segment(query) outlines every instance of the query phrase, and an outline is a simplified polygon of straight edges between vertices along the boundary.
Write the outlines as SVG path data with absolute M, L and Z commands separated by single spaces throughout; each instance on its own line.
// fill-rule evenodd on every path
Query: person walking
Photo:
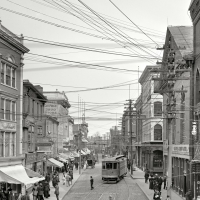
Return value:
M 94 188 L 93 185 L 94 181 L 92 176 L 90 176 L 90 180 L 91 190 L 95 189 Z
M 57 176 L 55 173 L 52 178 L 52 184 L 54 188 L 57 183 L 58 185 L 58 181 Z
M 149 182 L 148 181 L 149 176 L 148 169 L 145 173 L 144 178 L 145 176 L 145 183 Z
M 62 182 L 63 180 L 63 185 L 65 185 L 66 181 L 65 173 L 63 173 Z
M 33 198 L 33 200 L 37 200 L 38 192 L 37 188 L 38 188 L 37 184 L 35 183 L 32 190 Z
M 51 174 L 47 173 L 45 179 L 49 184 L 50 181 L 50 175 Z
M 155 190 L 153 198 L 155 200 L 161 200 L 161 192 L 157 190 Z
M 190 188 L 186 194 L 186 200 L 192 200 L 192 194 Z
M 166 182 L 167 180 L 165 175 L 163 178 L 163 181 L 164 185 L 163 189 L 166 189 Z
M 47 198 L 51 195 L 49 195 L 50 187 L 50 186 L 48 182 L 46 180 L 44 183 L 44 197 Z
M 59 187 L 57 183 L 55 186 L 55 190 L 54 194 L 56 195 L 57 200 L 59 200 Z
M 15 196 L 11 188 L 8 195 L 8 200 L 15 200 Z
M 154 180 L 153 174 L 151 174 L 149 180 L 149 189 L 153 190 L 153 186 Z
M 42 183 L 40 183 L 38 189 L 37 187 L 38 193 L 38 200 L 44 200 L 43 196 L 44 194 L 44 189 Z

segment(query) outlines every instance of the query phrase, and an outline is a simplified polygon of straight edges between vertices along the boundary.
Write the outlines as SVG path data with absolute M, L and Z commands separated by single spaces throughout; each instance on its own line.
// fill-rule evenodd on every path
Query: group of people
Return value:
M 73 171 L 71 168 L 67 173 L 63 172 L 63 178 L 62 176 L 63 185 L 66 185 L 67 187 L 71 185 L 72 185 L 73 175 Z
M 10 187 L 6 188 L 8 189 L 2 188 L 0 190 L 0 199 L 3 200 L 14 200 L 15 199 L 15 195 Z

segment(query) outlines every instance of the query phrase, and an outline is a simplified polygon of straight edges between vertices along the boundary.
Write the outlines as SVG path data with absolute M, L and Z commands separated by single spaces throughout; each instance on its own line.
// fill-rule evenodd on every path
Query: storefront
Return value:
M 27 168 L 28 169 L 26 172 L 26 168 L 23 167 L 22 164 L 18 164 L 20 165 L 16 165 L 10 166 L 0 167 L 0 175 L 1 185 L 6 191 L 9 187 L 10 188 L 14 191 L 13 192 L 16 200 L 19 194 L 20 193 L 25 194 L 25 191 L 32 185 L 37 182 L 44 180 L 44 177 L 40 176 L 31 170 Z
M 47 166 L 46 161 L 46 154 L 45 153 L 41 153 L 37 152 L 37 168 L 36 172 L 37 172 L 42 175 L 45 175 L 47 171 L 46 166 Z

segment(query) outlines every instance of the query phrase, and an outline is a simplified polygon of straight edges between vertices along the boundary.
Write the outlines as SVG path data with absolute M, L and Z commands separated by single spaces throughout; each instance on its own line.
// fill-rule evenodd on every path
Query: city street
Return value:
M 112 196 L 113 200 L 143 200 L 147 200 L 147 198 L 140 188 L 139 187 L 136 182 L 137 180 L 132 179 L 129 174 L 122 180 L 116 184 L 115 182 L 105 183 L 102 182 L 101 177 L 101 163 L 100 161 L 98 165 L 97 163 L 94 169 L 89 168 L 85 170 L 77 181 L 74 185 L 69 191 L 63 199 L 64 200 L 78 200 L 76 199 L 85 200 L 108 200 L 110 195 Z M 94 190 L 90 190 L 90 176 L 93 176 L 94 180 Z

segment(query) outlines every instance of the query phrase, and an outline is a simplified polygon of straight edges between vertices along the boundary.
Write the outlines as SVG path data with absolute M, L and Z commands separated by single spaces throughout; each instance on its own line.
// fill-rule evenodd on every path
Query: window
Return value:
M 32 144 L 31 146 L 32 140 L 31 142 L 32 138 L 31 135 L 33 134 L 30 132 L 28 132 L 28 138 L 27 142 L 28 146 L 28 151 L 31 151 L 32 149 Z
M 1 119 L 5 119 L 5 99 L 3 98 L 1 98 Z
M 102 163 L 102 169 L 105 169 L 105 163 Z
M 113 169 L 117 169 L 117 163 L 113 163 Z
M 154 105 L 154 116 L 162 116 L 162 103 L 160 102 L 155 102 Z
M 158 124 L 157 123 L 154 127 L 154 140 L 162 140 L 162 126 Z
M 16 86 L 16 71 L 13 67 L 12 69 L 12 87 L 15 88 Z
M 8 65 L 6 65 L 6 85 L 12 86 L 11 85 L 11 67 Z
M 5 157 L 9 157 L 10 155 L 10 133 L 9 132 L 5 132 Z
M 112 169 L 112 163 L 106 163 L 106 169 Z
M 15 156 L 15 134 L 13 133 L 11 133 L 11 142 L 10 146 L 11 144 L 11 149 L 10 156 Z
M 16 69 L 10 65 L 3 62 L 1 62 L 1 83 L 12 87 L 15 88 L 16 88 Z
M 11 119 L 11 101 L 7 99 L 6 100 L 6 119 L 9 120 Z
M 163 152 L 159 150 L 157 150 L 153 152 L 153 167 L 157 167 L 160 168 L 162 167 L 163 159 Z
M 39 119 L 39 103 L 37 103 L 37 119 Z
M 3 157 L 4 155 L 4 132 L 0 132 L 0 157 Z
M 38 127 L 37 132 L 38 135 L 41 136 L 43 135 L 42 131 L 42 127 Z
M 4 85 L 5 77 L 4 79 L 5 71 L 5 64 L 3 63 L 1 63 L 1 83 L 3 83 Z
M 12 121 L 16 121 L 16 103 L 14 102 L 12 102 Z

